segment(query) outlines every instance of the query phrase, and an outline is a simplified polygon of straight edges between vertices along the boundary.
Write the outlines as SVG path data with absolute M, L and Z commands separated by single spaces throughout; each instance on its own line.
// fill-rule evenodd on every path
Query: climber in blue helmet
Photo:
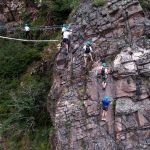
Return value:
M 106 63 L 102 63 L 102 66 L 105 67 L 108 65 Z
M 93 60 L 92 53 L 93 51 L 91 45 L 92 44 L 89 40 L 84 46 L 83 48 L 84 52 L 84 58 L 85 65 L 86 67 L 88 58 L 89 56 L 92 62 Z
M 62 36 L 63 34 L 66 30 L 67 26 L 67 24 L 63 24 L 62 32 Z
M 102 116 L 102 120 L 106 121 L 107 112 L 110 104 L 111 103 L 110 100 L 109 96 L 104 96 L 102 100 L 102 110 L 103 108 Z

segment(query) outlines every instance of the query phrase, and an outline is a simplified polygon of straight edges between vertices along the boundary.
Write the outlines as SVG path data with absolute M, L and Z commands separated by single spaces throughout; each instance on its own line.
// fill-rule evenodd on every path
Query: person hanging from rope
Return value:
M 30 28 L 26 23 L 24 28 L 26 39 L 30 39 L 29 40 L 31 39 Z
M 69 52 L 70 42 L 70 36 L 72 35 L 72 31 L 70 30 L 68 29 L 70 28 L 66 28 L 66 29 L 63 34 L 63 40 L 61 45 L 64 44 L 65 44 L 65 47 L 67 51 L 67 54 Z M 63 47 L 62 45 L 61 47 Z
M 84 46 L 83 48 L 84 52 L 84 57 L 85 67 L 87 64 L 87 62 L 89 55 L 92 62 L 93 60 L 92 53 L 93 51 L 91 46 L 91 42 L 89 40 Z
M 101 120 L 106 121 L 106 118 L 109 106 L 111 102 L 110 103 L 110 99 L 109 96 L 104 96 L 102 100 L 102 108 L 103 112 L 102 110 L 102 116 Z
M 102 65 L 98 67 L 98 69 L 96 71 L 96 76 L 101 78 L 102 80 L 102 89 L 105 90 L 107 83 L 106 82 L 109 72 L 110 74 L 110 68 L 109 70 L 106 63 L 102 63 Z

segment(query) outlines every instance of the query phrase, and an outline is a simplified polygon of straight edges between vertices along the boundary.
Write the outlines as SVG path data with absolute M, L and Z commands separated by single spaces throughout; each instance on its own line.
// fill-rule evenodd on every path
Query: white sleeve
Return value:
M 85 50 L 86 50 L 86 45 L 82 48 Z
M 109 69 L 105 68 L 105 74 L 108 74 L 108 70 Z
M 64 26 L 62 29 L 62 32 L 66 31 L 65 30 Z
M 93 52 L 92 46 L 91 48 L 90 46 L 90 51 Z

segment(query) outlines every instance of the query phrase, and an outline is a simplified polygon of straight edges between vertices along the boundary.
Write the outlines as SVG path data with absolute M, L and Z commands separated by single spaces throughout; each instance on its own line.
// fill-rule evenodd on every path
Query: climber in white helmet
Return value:
M 72 31 L 68 30 L 70 29 L 68 28 L 67 27 L 63 34 L 63 39 L 62 43 L 66 44 L 65 45 L 65 47 L 67 51 L 67 54 L 69 52 L 70 40 L 70 36 L 72 35 Z
M 31 39 L 30 28 L 26 23 L 24 28 L 26 39 Z

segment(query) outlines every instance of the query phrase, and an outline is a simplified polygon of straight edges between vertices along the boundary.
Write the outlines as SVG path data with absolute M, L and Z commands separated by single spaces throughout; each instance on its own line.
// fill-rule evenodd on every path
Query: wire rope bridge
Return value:
M 8 28 L 4 26 L 0 26 L 0 39 L 4 39 L 17 41 L 28 42 L 56 42 L 60 41 L 59 39 L 59 35 L 62 28 L 62 26 L 60 25 L 55 25 L 51 26 L 46 26 L 34 27 L 30 27 L 30 38 L 26 38 L 25 34 L 26 34 L 23 27 L 16 27 Z

